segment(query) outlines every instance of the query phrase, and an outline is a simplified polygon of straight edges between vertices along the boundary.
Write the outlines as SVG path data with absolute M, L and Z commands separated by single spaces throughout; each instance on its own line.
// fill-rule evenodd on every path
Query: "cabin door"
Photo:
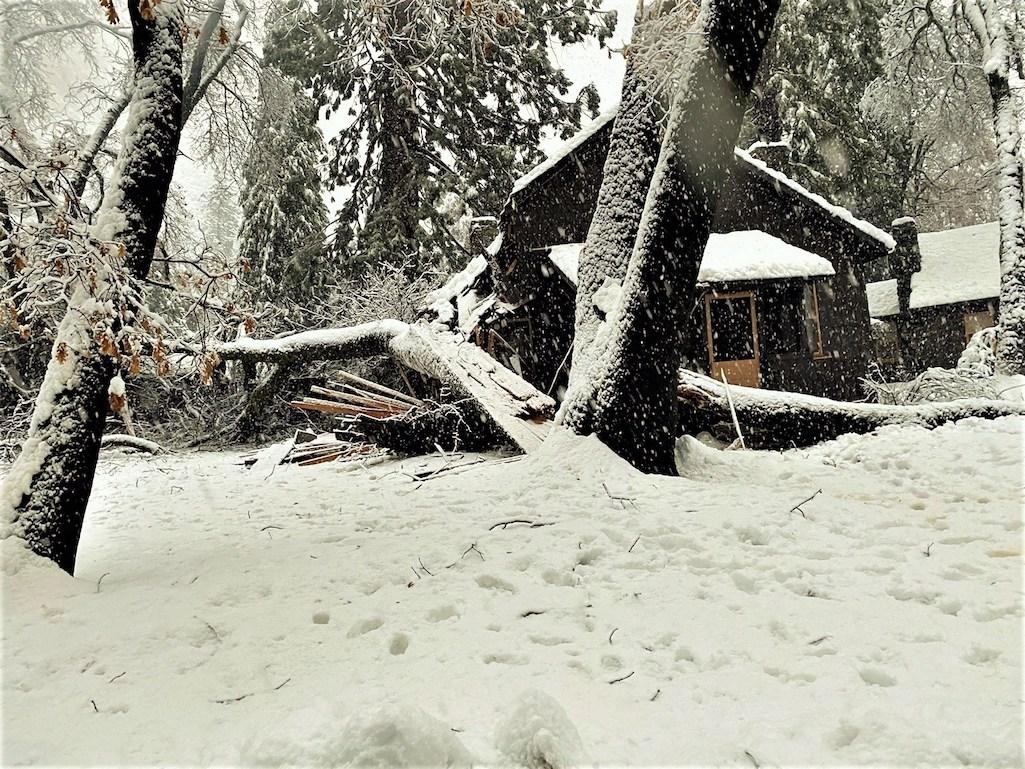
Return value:
M 754 292 L 749 291 L 716 294 L 710 293 L 705 296 L 706 335 L 711 376 L 719 381 L 723 375 L 730 384 L 756 388 L 760 386 L 758 334 Z

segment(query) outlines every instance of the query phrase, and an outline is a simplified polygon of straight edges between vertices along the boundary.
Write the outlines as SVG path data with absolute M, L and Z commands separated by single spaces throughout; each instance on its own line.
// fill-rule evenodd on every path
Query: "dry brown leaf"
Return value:
M 112 392 L 108 394 L 108 401 L 111 412 L 120 413 L 125 408 L 126 402 L 125 397 Z

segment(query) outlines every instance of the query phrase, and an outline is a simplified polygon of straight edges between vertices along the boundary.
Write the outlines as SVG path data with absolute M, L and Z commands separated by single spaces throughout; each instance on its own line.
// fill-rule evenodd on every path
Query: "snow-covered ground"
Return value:
M 271 458 L 245 469 L 238 454 L 199 453 L 143 458 L 111 453 L 103 459 L 74 580 L 3 542 L 3 763 L 62 765 L 479 765 L 579 763 L 609 765 L 1020 765 L 1022 682 L 1022 435 L 1025 419 L 969 420 L 934 431 L 901 426 L 789 453 L 723 452 L 688 441 L 686 479 L 639 475 L 595 441 L 558 436 L 529 458 L 483 462 L 421 482 L 415 473 L 453 461 L 437 457 L 367 465 L 273 466 Z M 496 526 L 513 518 L 551 525 Z

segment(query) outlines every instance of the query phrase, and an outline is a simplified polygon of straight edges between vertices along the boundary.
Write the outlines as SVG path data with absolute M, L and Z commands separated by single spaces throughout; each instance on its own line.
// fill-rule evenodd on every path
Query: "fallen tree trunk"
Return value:
M 292 371 L 312 361 L 341 360 L 385 354 L 404 366 L 439 381 L 450 389 L 454 399 L 468 403 L 465 419 L 483 422 L 482 429 L 492 429 L 506 442 L 528 452 L 538 447 L 545 437 L 555 406 L 554 401 L 490 357 L 481 348 L 454 335 L 436 331 L 423 324 L 409 324 L 395 320 L 383 320 L 347 328 L 310 330 L 271 340 L 242 339 L 219 346 L 214 350 L 222 360 L 277 364 L 279 371 Z M 282 375 L 278 385 L 285 383 Z M 265 392 L 261 397 L 273 397 Z
M 107 434 L 103 436 L 101 443 L 101 448 L 113 448 L 118 447 L 135 449 L 136 450 L 153 454 L 165 453 L 166 449 L 156 442 L 136 436 L 125 434 Z
M 982 399 L 972 399 L 907 406 L 842 402 L 814 396 L 778 391 L 761 390 L 730 385 L 729 392 L 748 448 L 765 449 L 799 448 L 830 440 L 847 433 L 865 434 L 885 425 L 898 424 L 916 424 L 930 429 L 966 417 L 993 418 L 1011 415 L 1025 415 L 1025 404 Z M 705 431 L 728 440 L 736 437 L 729 401 L 724 384 L 691 371 L 681 371 L 678 391 L 682 422 L 692 434 Z

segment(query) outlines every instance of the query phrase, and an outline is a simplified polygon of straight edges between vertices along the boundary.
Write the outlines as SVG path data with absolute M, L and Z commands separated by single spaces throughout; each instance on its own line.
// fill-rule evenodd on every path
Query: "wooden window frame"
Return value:
M 825 349 L 824 345 L 817 288 L 817 282 L 810 282 L 811 294 L 811 302 L 808 309 L 809 311 L 806 321 L 814 323 L 815 348 L 811 350 L 812 360 L 824 360 L 832 357 Z
M 717 362 L 714 357 L 712 321 L 711 317 L 711 301 L 725 299 L 748 298 L 750 305 L 754 358 L 745 360 L 755 360 L 758 364 L 760 370 L 761 356 L 758 327 L 756 295 L 755 290 L 745 290 L 719 293 L 714 291 L 706 292 L 704 296 L 705 314 L 706 344 L 710 370 L 713 364 Z

